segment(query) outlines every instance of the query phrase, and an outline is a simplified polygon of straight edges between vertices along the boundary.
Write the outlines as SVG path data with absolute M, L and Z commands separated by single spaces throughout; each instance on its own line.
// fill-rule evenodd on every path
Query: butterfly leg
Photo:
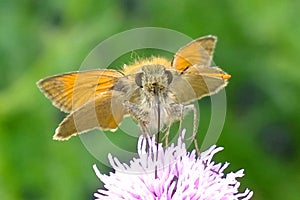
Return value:
M 143 135 L 143 136 L 148 137 L 152 136 L 151 135 L 151 134 L 148 127 L 147 126 L 147 122 L 143 121 L 141 121 L 139 122 L 141 130 L 141 131 Z
M 187 110 L 192 110 L 193 114 L 193 130 L 191 138 L 188 138 L 192 140 L 193 140 L 195 148 L 199 157 L 200 153 L 200 151 L 197 140 L 196 136 L 197 134 L 197 125 L 198 121 L 197 114 L 197 110 L 194 104 L 190 105 L 183 107 Z
M 196 136 L 197 134 L 197 122 L 198 124 L 197 118 L 198 120 L 197 115 L 197 110 L 194 104 L 192 106 L 194 116 L 193 129 L 193 134 L 192 136 L 194 143 L 198 156 L 200 156 L 200 151 L 197 140 Z
M 171 119 L 170 118 L 170 122 L 166 129 L 164 137 L 163 136 L 162 140 L 165 140 L 165 144 L 167 148 L 169 141 L 169 136 L 171 127 L 173 122 L 179 120 L 180 124 L 178 130 L 180 135 L 182 131 L 181 129 L 182 129 L 183 112 L 184 106 L 181 104 L 171 104 L 170 109 L 168 114 Z
M 179 126 L 178 131 L 179 129 L 179 134 L 183 133 L 182 132 L 182 126 L 184 114 L 184 105 L 180 104 L 180 115 L 179 122 Z
M 141 109 L 136 105 L 128 101 L 125 101 L 123 104 L 124 106 L 127 110 L 131 116 L 137 120 L 140 126 L 141 131 L 144 136 L 151 136 L 151 134 L 148 127 L 149 120 L 147 120 L 149 114 Z
M 165 134 L 162 139 L 163 140 L 165 140 L 165 144 L 166 148 L 168 145 L 168 141 L 170 132 L 171 124 L 167 126 L 169 127 L 166 128 Z

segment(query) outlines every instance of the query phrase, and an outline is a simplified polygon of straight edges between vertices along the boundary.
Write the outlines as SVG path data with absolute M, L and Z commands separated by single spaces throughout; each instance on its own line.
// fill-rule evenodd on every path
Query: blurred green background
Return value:
M 34 83 L 41 78 L 60 73 L 77 70 L 85 57 L 98 43 L 117 33 L 136 27 L 153 26 L 169 28 L 183 33 L 193 38 L 209 34 L 219 36 L 214 61 L 233 76 L 226 90 L 227 98 L 227 116 L 223 132 L 217 144 L 226 148 L 216 156 L 216 160 L 231 162 L 229 170 L 245 169 L 246 176 L 241 179 L 241 189 L 248 187 L 254 191 L 254 199 L 295 200 L 300 198 L 300 150 L 298 146 L 300 142 L 300 68 L 300 21 L 300 2 L 291 0 L 283 1 L 269 1 L 265 0 L 243 1 L 226 0 L 222 1 L 189 1 L 175 0 L 159 1 L 109 0 L 63 1 L 58 0 L 48 1 L 31 0 L 23 1 L 10 1 L 0 0 L 0 173 L 0 199 L 93 199 L 93 194 L 101 185 L 91 168 L 93 164 L 101 165 L 85 148 L 77 136 L 66 142 L 52 141 L 52 134 L 63 116 L 41 93 Z M 202 115 L 202 120 L 209 120 L 208 116 Z M 102 168 L 104 173 L 109 168 Z

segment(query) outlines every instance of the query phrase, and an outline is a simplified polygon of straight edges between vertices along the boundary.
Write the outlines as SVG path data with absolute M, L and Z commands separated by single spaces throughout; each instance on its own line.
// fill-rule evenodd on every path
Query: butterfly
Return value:
M 72 136 L 80 134 L 96 128 L 104 130 L 116 130 L 125 116 L 132 116 L 139 124 L 143 134 L 149 135 L 157 132 L 160 128 L 169 126 L 174 122 L 182 119 L 183 113 L 183 108 L 202 98 L 216 93 L 227 85 L 228 80 L 231 76 L 218 67 L 212 66 L 212 59 L 217 39 L 215 36 L 208 35 L 197 39 L 184 46 L 177 51 L 171 60 L 161 57 L 153 57 L 145 59 L 138 59 L 133 64 L 125 65 L 122 70 L 104 69 L 98 69 L 86 71 L 73 72 L 47 77 L 37 82 L 38 87 L 53 104 L 62 111 L 69 113 L 57 128 L 53 137 L 56 140 L 67 140 Z

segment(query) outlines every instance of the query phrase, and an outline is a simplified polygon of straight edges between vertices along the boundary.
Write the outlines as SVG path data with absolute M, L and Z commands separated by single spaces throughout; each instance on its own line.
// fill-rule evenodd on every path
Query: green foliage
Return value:
M 61 114 L 39 91 L 34 83 L 41 78 L 59 73 L 78 70 L 80 65 L 89 52 L 99 43 L 112 35 L 131 28 L 149 26 L 170 28 L 195 38 L 209 34 L 217 35 L 219 40 L 217 46 L 214 61 L 233 76 L 226 90 L 228 105 L 225 126 L 218 145 L 226 147 L 224 151 L 217 155 L 220 161 L 229 161 L 233 170 L 244 167 L 246 175 L 242 180 L 242 185 L 254 190 L 254 199 L 284 199 L 295 200 L 299 198 L 300 174 L 299 170 L 300 158 L 298 145 L 300 141 L 299 130 L 300 91 L 299 54 L 300 48 L 299 1 L 216 1 L 184 1 L 180 0 L 166 1 L 136 1 L 132 0 L 118 1 L 32 1 L 0 1 L 0 8 L 0 185 L 0 199 L 91 199 L 93 192 L 101 186 L 92 169 L 94 163 L 101 164 L 85 148 L 78 137 L 65 142 L 52 141 L 52 134 L 62 118 Z M 134 142 L 126 143 L 126 136 L 108 136 L 122 147 L 132 150 Z M 206 123 L 209 119 L 210 111 L 204 107 L 200 118 Z M 118 68 L 122 67 L 121 62 L 115 62 Z M 206 128 L 200 127 L 200 134 Z M 103 166 L 103 170 L 109 171 Z

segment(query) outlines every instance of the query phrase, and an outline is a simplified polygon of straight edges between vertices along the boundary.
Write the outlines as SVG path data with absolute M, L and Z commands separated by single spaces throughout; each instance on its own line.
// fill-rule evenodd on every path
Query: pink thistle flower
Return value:
M 97 176 L 104 184 L 104 189 L 99 189 L 94 195 L 96 199 L 110 200 L 127 199 L 137 199 L 141 200 L 154 199 L 164 199 L 168 200 L 172 199 L 201 200 L 249 200 L 254 193 L 247 188 L 242 194 L 238 190 L 240 184 L 236 179 L 244 176 L 243 169 L 236 172 L 231 172 L 224 175 L 224 170 L 228 167 L 229 163 L 222 164 L 213 162 L 212 157 L 224 148 L 212 145 L 209 149 L 201 153 L 200 157 L 197 157 L 195 150 L 189 153 L 186 149 L 185 145 L 182 141 L 184 136 L 179 137 L 177 145 L 173 145 L 163 149 L 161 142 L 158 147 L 158 155 L 154 137 L 148 139 L 141 136 L 138 142 L 138 152 L 139 158 L 133 158 L 129 165 L 122 163 L 116 158 L 114 158 L 109 154 L 109 160 L 115 172 L 108 175 L 101 174 L 95 164 L 93 167 Z

